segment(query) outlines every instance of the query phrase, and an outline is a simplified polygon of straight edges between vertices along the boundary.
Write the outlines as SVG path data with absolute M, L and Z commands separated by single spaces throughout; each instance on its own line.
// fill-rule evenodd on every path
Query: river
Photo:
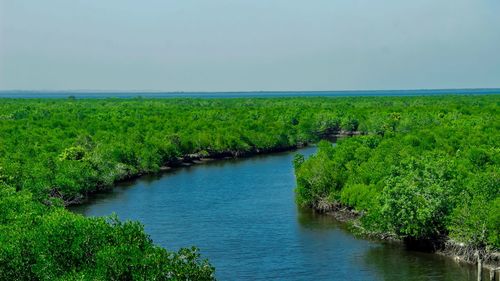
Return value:
M 401 245 L 371 241 L 354 237 L 343 224 L 328 216 L 315 214 L 310 210 L 298 209 L 294 201 L 295 182 L 291 160 L 296 152 L 286 152 L 241 159 L 218 161 L 173 170 L 158 176 L 148 176 L 120 185 L 111 191 L 95 195 L 90 202 L 71 208 L 76 212 L 89 216 L 105 216 L 114 212 L 122 219 L 138 220 L 143 223 L 154 242 L 170 250 L 196 245 L 216 268 L 216 277 L 221 280 L 452 280 L 474 280 L 475 274 L 472 266 L 457 265 L 452 259 L 432 254 L 407 250 Z M 307 147 L 298 151 L 306 156 L 315 152 L 316 147 Z

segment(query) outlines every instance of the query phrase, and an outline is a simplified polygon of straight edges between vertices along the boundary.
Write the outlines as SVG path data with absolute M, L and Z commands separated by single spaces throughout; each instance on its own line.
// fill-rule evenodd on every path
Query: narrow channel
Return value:
M 88 204 L 72 207 L 73 211 L 89 216 L 104 216 L 116 213 L 120 218 L 141 221 L 155 243 L 171 250 L 196 245 L 216 268 L 216 275 L 219 280 L 474 280 L 475 275 L 473 267 L 460 265 L 451 259 L 428 253 L 409 251 L 402 246 L 357 238 L 350 233 L 343 224 L 336 222 L 333 218 L 297 208 L 294 199 L 295 182 L 292 164 L 293 155 L 298 152 L 308 156 L 315 152 L 316 147 L 307 147 L 294 152 L 279 153 L 242 159 L 219 161 L 172 170 L 160 176 L 149 176 L 121 185 L 107 193 L 97 194 Z

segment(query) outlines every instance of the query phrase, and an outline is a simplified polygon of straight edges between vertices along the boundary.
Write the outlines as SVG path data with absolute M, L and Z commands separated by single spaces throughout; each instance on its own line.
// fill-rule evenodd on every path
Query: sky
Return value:
M 0 90 L 206 91 L 366 90 L 464 88 L 500 88 L 500 0 L 309 0 L 89 0 L 0 0 Z

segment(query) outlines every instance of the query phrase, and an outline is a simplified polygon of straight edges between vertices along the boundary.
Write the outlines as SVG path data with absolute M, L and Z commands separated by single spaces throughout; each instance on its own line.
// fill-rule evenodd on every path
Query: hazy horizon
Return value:
M 490 87 L 488 88 L 433 88 L 411 89 L 349 89 L 327 90 L 252 90 L 218 91 L 186 91 L 146 90 L 126 89 L 128 90 L 112 89 L 103 90 L 99 89 L 27 89 L 0 89 L 0 92 L 11 92 L 13 93 L 18 92 L 63 93 L 137 93 L 252 93 L 281 92 L 285 93 L 302 92 L 306 93 L 309 92 L 370 92 L 416 92 L 420 91 L 425 92 L 456 91 L 466 92 L 467 91 L 500 91 L 500 87 Z
M 366 1 L 318 0 L 313 3 L 294 0 L 259 0 L 250 2 L 241 0 L 215 0 L 208 2 L 190 0 L 176 1 L 88 0 L 70 1 L 0 0 L 0 91 L 207 92 L 326 91 L 344 91 L 452 89 L 500 89 L 500 18 L 500 2 L 493 0 L 427 0 L 408 2 L 389 0 Z

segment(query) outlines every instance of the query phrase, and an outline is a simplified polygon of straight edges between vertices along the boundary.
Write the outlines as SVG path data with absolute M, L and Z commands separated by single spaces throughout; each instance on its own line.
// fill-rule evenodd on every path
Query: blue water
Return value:
M 371 91 L 367 90 L 357 91 L 283 91 L 275 92 L 271 91 L 253 92 L 124 92 L 102 91 L 0 91 L 0 98 L 65 98 L 72 96 L 79 98 L 133 98 L 137 97 L 152 98 L 182 98 L 186 97 L 193 98 L 227 98 L 250 97 L 335 97 L 358 96 L 424 96 L 454 94 L 464 95 L 471 94 L 477 95 L 494 94 L 500 94 L 500 88 L 495 89 L 445 89 L 401 90 L 377 90 Z
M 293 173 L 292 160 L 295 152 L 288 152 L 237 160 L 218 161 L 184 168 L 179 168 L 160 176 L 146 177 L 122 185 L 107 193 L 99 194 L 87 204 L 72 209 L 87 216 L 105 216 L 114 212 L 122 219 L 140 220 L 155 243 L 172 250 L 195 245 L 200 248 L 201 252 L 216 268 L 216 277 L 221 280 L 424 280 L 474 280 L 474 270 L 469 267 L 460 266 L 450 259 L 432 254 L 407 251 L 400 245 L 388 244 L 356 238 L 347 230 L 345 225 L 337 222 L 333 218 L 297 208 L 294 199 L 295 178 Z M 301 154 L 309 155 L 315 152 L 315 146 L 300 150 Z

